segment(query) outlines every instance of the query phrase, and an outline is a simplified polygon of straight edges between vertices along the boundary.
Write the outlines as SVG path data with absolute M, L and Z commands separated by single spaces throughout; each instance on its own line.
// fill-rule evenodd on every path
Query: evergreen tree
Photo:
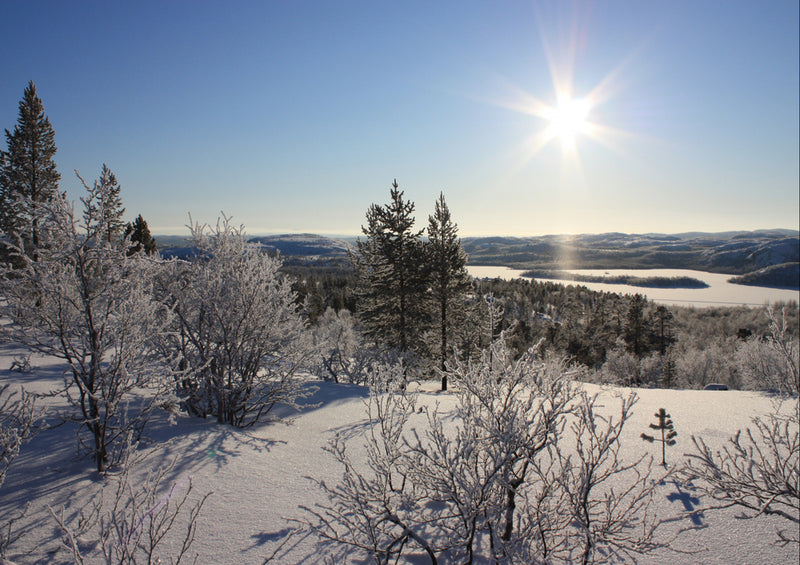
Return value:
M 122 235 L 124 224 L 122 220 L 125 209 L 122 205 L 120 194 L 121 188 L 115 176 L 107 166 L 103 163 L 100 179 L 100 183 L 108 187 L 103 196 L 106 200 L 92 205 L 97 209 L 85 211 L 84 215 L 98 213 L 102 214 L 101 222 L 104 227 L 104 239 L 109 243 L 114 243 L 120 239 Z
M 447 390 L 446 362 L 449 346 L 449 338 L 464 319 L 467 292 L 470 288 L 470 279 L 466 269 L 467 256 L 462 247 L 457 234 L 457 225 L 453 223 L 442 193 L 436 202 L 434 215 L 429 217 L 427 255 L 431 270 L 431 294 L 435 307 L 440 335 L 440 365 L 442 372 L 442 390 Z
M 660 305 L 656 309 L 654 316 L 654 322 L 658 332 L 658 337 L 659 351 L 660 355 L 664 356 L 669 345 L 674 341 L 671 330 L 671 325 L 674 319 L 673 315 L 666 306 Z
M 19 116 L 13 133 L 6 130 L 7 151 L 3 153 L 0 175 L 0 229 L 9 236 L 21 235 L 25 238 L 26 244 L 32 246 L 31 256 L 35 256 L 35 251 L 39 244 L 40 233 L 37 216 L 34 212 L 34 207 L 39 203 L 50 202 L 57 193 L 60 177 L 53 158 L 57 150 L 54 141 L 55 133 L 48 119 L 45 115 L 42 101 L 38 96 L 32 80 L 25 90 L 19 105 Z
M 132 254 L 142 250 L 149 256 L 157 252 L 157 245 L 155 240 L 152 236 L 147 223 L 140 213 L 133 223 L 127 223 L 125 230 L 125 237 L 130 236 L 131 247 L 128 254 Z
M 654 430 L 660 430 L 661 434 L 660 438 L 643 433 L 639 436 L 644 440 L 650 443 L 656 441 L 661 443 L 662 447 L 662 465 L 666 467 L 665 454 L 665 447 L 668 445 L 673 447 L 676 443 L 677 432 L 674 429 L 673 423 L 670 415 L 666 412 L 664 408 L 660 408 L 654 415 L 658 420 L 658 424 L 650 423 L 649 427 Z
M 414 217 L 414 204 L 404 199 L 395 179 L 390 193 L 391 202 L 383 207 L 372 203 L 367 213 L 367 226 L 361 228 L 367 240 L 357 242 L 357 254 L 353 256 L 354 267 L 358 277 L 359 317 L 365 328 L 365 335 L 378 344 L 396 348 L 403 352 L 424 353 L 423 333 L 427 329 L 426 312 L 427 271 L 423 244 L 421 239 L 422 231 L 413 231 Z
M 646 325 L 644 315 L 644 310 L 646 299 L 643 295 L 637 293 L 631 297 L 628 310 L 624 338 L 628 346 L 628 350 L 636 356 L 640 358 L 647 349 L 646 336 Z

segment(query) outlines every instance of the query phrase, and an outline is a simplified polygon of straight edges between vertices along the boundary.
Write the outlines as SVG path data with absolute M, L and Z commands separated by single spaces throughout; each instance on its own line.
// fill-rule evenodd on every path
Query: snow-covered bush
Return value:
M 771 310 L 768 310 L 770 325 L 770 334 L 762 340 L 754 337 L 748 339 L 736 348 L 735 361 L 743 379 L 750 388 L 772 390 L 785 394 L 797 396 L 800 392 L 800 346 L 797 338 L 793 338 L 790 334 L 785 315 L 779 321 Z
M 723 383 L 733 387 L 732 377 L 733 369 L 730 360 L 731 355 L 723 345 L 714 344 L 702 349 L 690 347 L 676 354 L 675 359 L 676 380 L 679 387 L 690 389 L 702 389 L 707 385 L 713 383 Z
M 709 496 L 714 502 L 708 509 L 735 507 L 743 510 L 742 518 L 754 518 L 760 515 L 772 515 L 781 517 L 788 527 L 777 532 L 778 543 L 800 543 L 800 431 L 800 408 L 794 398 L 788 415 L 777 413 L 765 418 L 755 418 L 751 427 L 739 431 L 720 449 L 713 449 L 700 437 L 693 437 L 694 451 L 688 454 L 687 464 L 681 472 L 684 479 Z
M 22 445 L 29 440 L 36 429 L 39 416 L 35 408 L 34 396 L 23 391 L 17 392 L 9 392 L 9 385 L 2 385 L 0 389 L 0 487 L 4 482 L 8 468 L 18 455 Z M 27 509 L 23 508 L 14 516 L 4 516 L 0 521 L 0 563 L 6 556 L 9 546 L 19 539 L 21 532 L 15 529 L 15 523 L 25 515 Z
M 167 477 L 175 465 L 159 466 L 149 471 L 143 481 L 134 480 L 132 473 L 144 466 L 145 460 L 134 461 L 126 460 L 134 449 L 127 449 L 125 462 L 120 473 L 108 477 L 109 480 L 98 486 L 90 504 L 78 510 L 61 508 L 57 511 L 49 507 L 50 513 L 63 534 L 62 543 L 75 564 L 102 563 L 109 565 L 134 565 L 138 563 L 166 563 L 167 554 L 172 565 L 177 565 L 185 559 L 197 563 L 197 556 L 192 561 L 189 552 L 194 541 L 199 515 L 210 492 L 198 498 L 194 496 L 191 476 L 169 485 Z M 168 540 L 177 543 L 165 544 Z
M 0 292 L 5 300 L 0 303 L 0 314 L 15 323 L 2 325 L 2 331 L 9 341 L 23 344 L 32 350 L 64 360 L 69 368 L 65 376 L 65 391 L 70 403 L 78 409 L 82 429 L 89 432 L 89 439 L 82 437 L 94 457 L 98 472 L 104 472 L 107 466 L 121 460 L 125 439 L 131 432 L 139 433 L 146 421 L 151 403 L 134 394 L 137 388 L 152 385 L 165 369 L 155 353 L 152 340 L 159 337 L 169 321 L 170 312 L 153 297 L 152 285 L 161 262 L 138 252 L 128 257 L 129 241 L 109 241 L 110 222 L 115 216 L 117 203 L 112 197 L 118 188 L 111 172 L 104 168 L 102 177 L 90 187 L 81 179 L 87 193 L 81 200 L 84 209 L 82 219 L 76 219 L 73 206 L 59 193 L 49 202 L 35 204 L 38 233 L 37 253 L 26 254 L 21 243 L 12 249 L 19 260 L 19 268 L 4 267 L 0 273 Z M 139 405 L 129 406 L 134 399 Z
M 437 407 L 420 407 L 415 397 L 401 389 L 386 393 L 373 392 L 367 401 L 368 419 L 365 466 L 350 457 L 345 440 L 337 436 L 328 449 L 343 469 L 342 481 L 333 486 L 318 482 L 330 501 L 310 508 L 301 526 L 319 536 L 332 557 L 357 554 L 381 564 L 406 559 L 467 563 L 484 560 L 495 563 L 588 562 L 600 551 L 624 556 L 654 549 L 653 534 L 656 524 L 648 514 L 651 497 L 650 462 L 641 459 L 625 463 L 619 456 L 619 437 L 636 397 L 621 398 L 618 417 L 599 414 L 596 398 L 580 392 L 576 379 L 579 375 L 561 357 L 542 360 L 531 350 L 515 361 L 504 343 L 497 343 L 477 362 L 454 362 L 448 375 L 459 393 L 455 414 L 442 413 Z
M 295 406 L 297 399 L 310 393 L 294 376 L 308 360 L 313 350 L 310 334 L 302 317 L 289 281 L 279 273 L 280 260 L 267 255 L 255 244 L 248 242 L 243 229 L 232 226 L 228 218 L 223 217 L 214 228 L 196 223 L 190 229 L 199 255 L 189 262 L 176 262 L 163 278 L 166 299 L 175 312 L 177 323 L 167 351 L 168 358 L 179 358 L 182 374 L 176 379 L 177 393 L 190 413 L 202 416 L 214 415 L 220 422 L 245 427 L 264 419 L 276 404 Z
M 774 412 L 763 418 L 754 418 L 751 427 L 739 431 L 720 449 L 713 449 L 700 437 L 693 437 L 694 451 L 688 454 L 687 466 L 681 471 L 683 478 L 711 497 L 714 502 L 713 508 L 736 507 L 742 509 L 744 518 L 753 518 L 763 514 L 780 516 L 789 527 L 777 532 L 780 544 L 800 543 L 800 407 L 798 396 L 798 341 L 790 336 L 784 321 L 779 322 L 769 310 L 771 335 L 766 340 L 749 340 L 737 348 L 736 359 L 740 370 L 756 387 L 773 389 L 779 393 Z
M 606 360 L 601 369 L 602 377 L 601 377 L 604 382 L 622 385 L 623 386 L 641 386 L 645 381 L 645 376 L 643 372 L 642 360 L 626 350 L 619 342 L 616 347 L 607 353 Z
M 360 337 L 355 328 L 353 317 L 348 310 L 336 311 L 329 307 L 319 319 L 317 325 L 313 330 L 314 343 L 318 351 L 311 363 L 311 368 L 321 379 L 336 382 L 344 382 L 358 384 L 366 382 L 368 362 L 369 356 L 364 354 L 367 350 L 362 346 Z

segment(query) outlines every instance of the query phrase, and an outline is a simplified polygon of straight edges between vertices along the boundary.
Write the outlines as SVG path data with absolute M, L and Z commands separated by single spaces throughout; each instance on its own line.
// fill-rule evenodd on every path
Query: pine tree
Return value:
M 132 254 L 142 250 L 149 256 L 157 252 L 157 245 L 155 240 L 152 236 L 147 223 L 140 213 L 133 223 L 127 223 L 125 230 L 125 237 L 130 236 L 131 247 L 128 254 Z
M 7 150 L 3 155 L 0 173 L 0 229 L 9 236 L 23 235 L 27 245 L 32 246 L 31 256 L 35 256 L 40 236 L 37 216 L 32 209 L 39 203 L 50 202 L 57 193 L 60 177 L 53 158 L 57 150 L 54 141 L 55 133 L 44 111 L 43 105 L 31 80 L 19 105 L 19 116 L 13 133 L 6 130 Z
M 660 408 L 655 416 L 658 420 L 658 424 L 648 424 L 651 429 L 661 431 L 661 439 L 642 433 L 640 437 L 644 440 L 651 443 L 655 441 L 661 442 L 662 446 L 662 465 L 666 467 L 665 454 L 665 446 L 674 446 L 676 442 L 677 433 L 674 428 L 670 415 L 666 413 L 665 408 Z
M 434 215 L 429 217 L 427 255 L 431 270 L 431 293 L 436 312 L 440 334 L 440 367 L 442 371 L 442 391 L 447 390 L 446 361 L 448 356 L 449 339 L 455 329 L 464 318 L 466 294 L 470 287 L 470 279 L 466 269 L 467 256 L 462 247 L 457 234 L 458 230 L 457 226 L 453 221 L 442 193 L 436 202 Z
M 644 316 L 644 309 L 646 302 L 646 298 L 642 295 L 637 293 L 631 297 L 628 310 L 625 328 L 625 340 L 628 345 L 628 350 L 636 356 L 641 357 L 646 350 L 646 327 Z
M 413 231 L 414 217 L 414 204 L 404 199 L 395 179 L 390 193 L 392 202 L 384 206 L 372 204 L 367 213 L 367 226 L 361 228 L 367 240 L 357 242 L 358 253 L 352 257 L 358 280 L 359 316 L 365 328 L 366 335 L 378 344 L 398 349 L 402 352 L 424 353 L 423 333 L 427 328 L 426 298 L 427 284 L 427 271 L 423 245 L 421 239 L 422 231 Z

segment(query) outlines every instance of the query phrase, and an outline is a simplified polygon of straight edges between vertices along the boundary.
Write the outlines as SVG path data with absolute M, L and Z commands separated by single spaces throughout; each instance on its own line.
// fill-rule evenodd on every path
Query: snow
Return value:
M 193 552 L 200 554 L 196 563 L 213 564 L 263 563 L 293 524 L 286 519 L 304 517 L 300 506 L 322 501 L 322 494 L 307 477 L 313 477 L 334 485 L 342 473 L 323 448 L 337 432 L 349 439 L 353 454 L 359 454 L 367 417 L 363 402 L 369 393 L 364 387 L 311 381 L 318 390 L 300 413 L 281 413 L 294 418 L 292 424 L 264 424 L 243 430 L 181 415 L 171 419 L 166 413 L 159 413 L 146 430 L 148 459 L 137 467 L 137 476 L 159 465 L 175 462 L 169 478 L 183 490 L 191 477 L 194 499 L 213 491 L 201 513 Z M 27 533 L 7 556 L 15 563 L 69 562 L 69 554 L 59 550 L 59 532 L 47 509 L 66 507 L 68 515 L 86 506 L 99 483 L 90 459 L 76 457 L 76 425 L 68 423 L 44 431 L 23 447 L 0 490 L 0 521 L 29 502 L 31 506 L 21 525 Z M 711 445 L 721 445 L 736 429 L 746 427 L 754 416 L 768 414 L 776 408 L 775 399 L 762 393 L 727 391 L 642 390 L 621 444 L 624 454 L 632 458 L 646 451 L 660 458 L 660 447 L 638 439 L 660 407 L 667 408 L 678 432 L 677 445 L 667 449 L 667 463 L 676 466 L 691 447 L 691 435 L 700 435 Z M 753 520 L 736 520 L 737 510 L 710 511 L 695 519 L 703 528 L 682 534 L 672 544 L 672 548 L 639 558 L 639 563 L 798 563 L 798 546 L 781 547 L 774 543 L 777 522 L 763 516 Z M 7 345 L 0 347 L 0 375 L 13 386 L 44 393 L 60 386 L 63 367 L 56 360 L 32 357 L 33 373 L 10 372 L 11 363 L 21 352 Z M 663 536 L 695 524 L 684 513 L 710 502 L 669 480 L 659 486 L 657 504 L 659 517 L 677 519 L 666 525 Z M 281 563 L 317 563 L 319 559 L 313 538 L 292 538 L 290 551 L 277 560 Z M 432 382 L 419 386 L 420 404 L 437 404 L 446 412 L 455 406 L 455 395 L 436 391 L 438 383 Z M 66 405 L 59 397 L 48 397 L 38 403 L 48 408 L 48 422 L 55 424 Z M 616 406 L 614 395 L 628 391 L 586 384 L 588 392 L 599 392 L 610 410 Z

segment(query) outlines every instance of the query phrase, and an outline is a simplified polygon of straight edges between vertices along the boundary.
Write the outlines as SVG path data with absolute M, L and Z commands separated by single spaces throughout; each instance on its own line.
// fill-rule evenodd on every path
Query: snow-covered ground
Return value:
M 368 391 L 363 387 L 317 382 L 318 391 L 291 425 L 266 424 L 242 431 L 206 420 L 180 416 L 172 423 L 166 414 L 158 414 L 147 429 L 149 457 L 137 472 L 175 461 L 170 478 L 181 490 L 192 480 L 194 496 L 211 492 L 200 517 L 196 541 L 192 547 L 200 564 L 229 564 L 262 563 L 292 524 L 287 519 L 304 516 L 300 506 L 322 501 L 322 493 L 306 478 L 310 476 L 335 484 L 342 472 L 323 448 L 336 433 L 347 435 L 357 454 L 366 422 L 364 403 Z M 68 516 L 86 507 L 99 485 L 91 460 L 76 458 L 76 427 L 68 423 L 42 432 L 23 448 L 0 490 L 0 521 L 29 502 L 30 508 L 20 525 L 27 533 L 9 554 L 14 563 L 70 563 L 69 555 L 59 548 L 59 531 L 47 509 L 66 507 Z M 640 398 L 621 443 L 626 456 L 633 457 L 659 448 L 639 439 L 659 407 L 667 408 L 678 432 L 678 444 L 667 451 L 668 464 L 678 464 L 691 445 L 691 434 L 700 435 L 711 445 L 721 445 L 736 429 L 746 427 L 754 416 L 767 414 L 775 408 L 774 399 L 760 393 L 725 391 L 636 390 Z M 780 547 L 774 543 L 777 522 L 766 516 L 751 520 L 736 520 L 737 510 L 708 512 L 694 519 L 702 528 L 679 536 L 671 548 L 688 554 L 666 549 L 639 559 L 639 563 L 776 563 L 798 563 L 798 546 Z M 34 372 L 24 374 L 8 370 L 17 351 L 7 345 L 0 349 L 0 377 L 15 387 L 22 386 L 41 393 L 59 386 L 62 366 L 50 359 L 33 358 Z M 661 518 L 679 518 L 666 527 L 663 535 L 693 523 L 682 513 L 710 502 L 669 480 L 658 487 L 657 509 Z M 315 540 L 296 538 L 279 563 L 316 563 Z M 435 382 L 421 386 L 420 403 L 439 403 L 440 410 L 451 410 L 455 403 L 454 394 L 437 392 Z M 56 411 L 66 406 L 59 397 L 40 400 L 50 412 L 49 422 L 56 423 Z M 585 385 L 590 392 L 601 392 L 610 410 L 616 406 L 614 396 L 619 390 Z

